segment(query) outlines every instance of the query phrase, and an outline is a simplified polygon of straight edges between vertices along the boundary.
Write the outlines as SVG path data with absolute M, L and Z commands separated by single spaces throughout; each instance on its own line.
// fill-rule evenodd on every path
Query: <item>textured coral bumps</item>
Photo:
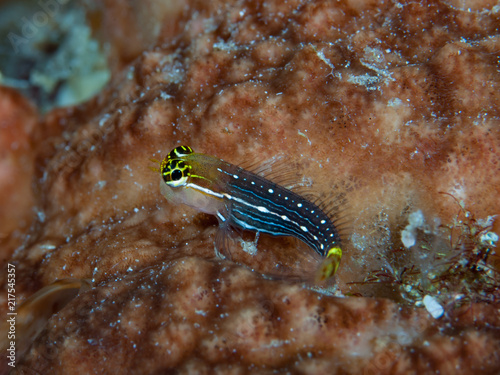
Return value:
M 54 111 L 45 118 L 32 142 L 37 146 L 32 189 L 38 214 L 21 247 L 8 261 L 17 263 L 18 298 L 22 300 L 55 280 L 70 277 L 91 279 L 95 288 L 78 296 L 52 319 L 17 368 L 56 373 L 81 372 L 161 373 L 175 368 L 185 372 L 270 372 L 275 370 L 351 373 L 497 373 L 500 367 L 497 310 L 494 299 L 490 304 L 471 302 L 457 309 L 458 294 L 427 289 L 445 310 L 439 320 L 407 301 L 421 302 L 409 287 L 406 302 L 397 283 L 375 283 L 364 289 L 346 283 L 363 281 L 374 268 L 393 276 L 414 265 L 432 271 L 436 254 L 451 252 L 450 240 L 440 224 L 452 226 L 459 210 L 456 202 L 439 192 L 450 193 L 481 221 L 499 212 L 498 188 L 499 120 L 498 14 L 492 4 L 409 3 L 329 2 L 192 2 L 166 11 L 164 2 L 113 3 L 102 9 L 103 30 L 112 48 L 113 81 L 95 100 L 72 109 Z M 216 227 L 212 219 L 188 209 L 171 206 L 159 195 L 159 176 L 148 169 L 150 157 L 158 159 L 180 143 L 238 164 L 251 159 L 266 160 L 281 152 L 308 179 L 299 182 L 324 197 L 333 194 L 347 198 L 352 225 L 345 241 L 349 244 L 338 274 L 338 293 L 351 294 L 346 299 L 321 294 L 288 282 L 263 279 L 258 272 L 277 265 L 244 255 L 240 265 L 214 259 L 213 244 Z M 411 213 L 421 210 L 425 226 L 415 231 L 416 245 L 405 250 L 400 238 Z M 294 249 L 292 242 L 263 240 L 261 248 L 271 252 Z M 493 219 L 491 232 L 498 233 L 498 225 Z M 371 275 L 384 282 L 384 274 Z
M 0 88 L 0 216 L 0 263 L 3 267 L 5 262 L 10 256 L 13 250 L 22 244 L 33 217 L 33 193 L 31 189 L 31 185 L 33 174 L 34 149 L 30 139 L 37 123 L 37 115 L 34 108 L 20 95 L 13 90 L 5 88 Z

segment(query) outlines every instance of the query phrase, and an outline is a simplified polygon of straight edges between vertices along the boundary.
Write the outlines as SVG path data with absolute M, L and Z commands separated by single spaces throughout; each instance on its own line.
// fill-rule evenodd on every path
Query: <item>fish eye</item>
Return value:
M 189 170 L 189 166 L 185 162 L 178 160 L 173 160 L 167 164 L 166 164 L 162 172 L 163 180 L 164 178 L 165 183 L 171 187 L 178 187 L 186 185 L 188 179 L 190 175 Z
M 176 170 L 172 171 L 171 176 L 172 181 L 176 181 L 180 180 L 183 176 L 182 172 L 178 169 L 174 169 Z

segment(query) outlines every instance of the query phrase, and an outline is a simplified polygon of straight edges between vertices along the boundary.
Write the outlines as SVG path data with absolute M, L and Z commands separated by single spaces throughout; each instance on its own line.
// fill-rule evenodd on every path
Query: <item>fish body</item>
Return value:
M 208 214 L 215 215 L 222 226 L 230 226 L 259 233 L 264 233 L 274 236 L 292 236 L 302 241 L 324 258 L 317 279 L 324 280 L 334 275 L 337 270 L 342 253 L 339 234 L 331 219 L 320 207 L 294 192 L 257 174 L 212 156 L 193 152 L 189 146 L 179 146 L 170 152 L 161 163 L 160 169 L 163 179 L 160 186 L 162 194 L 171 202 L 185 204 Z

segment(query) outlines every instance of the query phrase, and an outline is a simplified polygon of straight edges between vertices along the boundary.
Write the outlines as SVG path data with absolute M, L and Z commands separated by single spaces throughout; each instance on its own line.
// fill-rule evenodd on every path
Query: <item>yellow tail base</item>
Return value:
M 328 252 L 325 258 L 320 265 L 316 274 L 315 281 L 317 283 L 323 283 L 335 275 L 339 267 L 342 255 L 342 251 L 340 247 L 332 247 Z

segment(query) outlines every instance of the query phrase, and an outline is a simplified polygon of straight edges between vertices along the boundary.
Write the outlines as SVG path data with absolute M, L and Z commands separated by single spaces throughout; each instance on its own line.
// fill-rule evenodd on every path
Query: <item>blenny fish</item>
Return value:
M 160 188 L 163 195 L 172 203 L 182 203 L 203 212 L 216 216 L 222 229 L 234 227 L 259 233 L 264 233 L 274 236 L 293 236 L 306 244 L 321 256 L 321 261 L 314 277 L 316 282 L 322 282 L 336 274 L 342 255 L 341 241 L 338 230 L 331 219 L 319 206 L 294 192 L 255 173 L 212 156 L 194 152 L 190 146 L 180 146 L 173 149 L 160 164 L 161 181 Z M 216 240 L 216 250 L 218 245 Z

